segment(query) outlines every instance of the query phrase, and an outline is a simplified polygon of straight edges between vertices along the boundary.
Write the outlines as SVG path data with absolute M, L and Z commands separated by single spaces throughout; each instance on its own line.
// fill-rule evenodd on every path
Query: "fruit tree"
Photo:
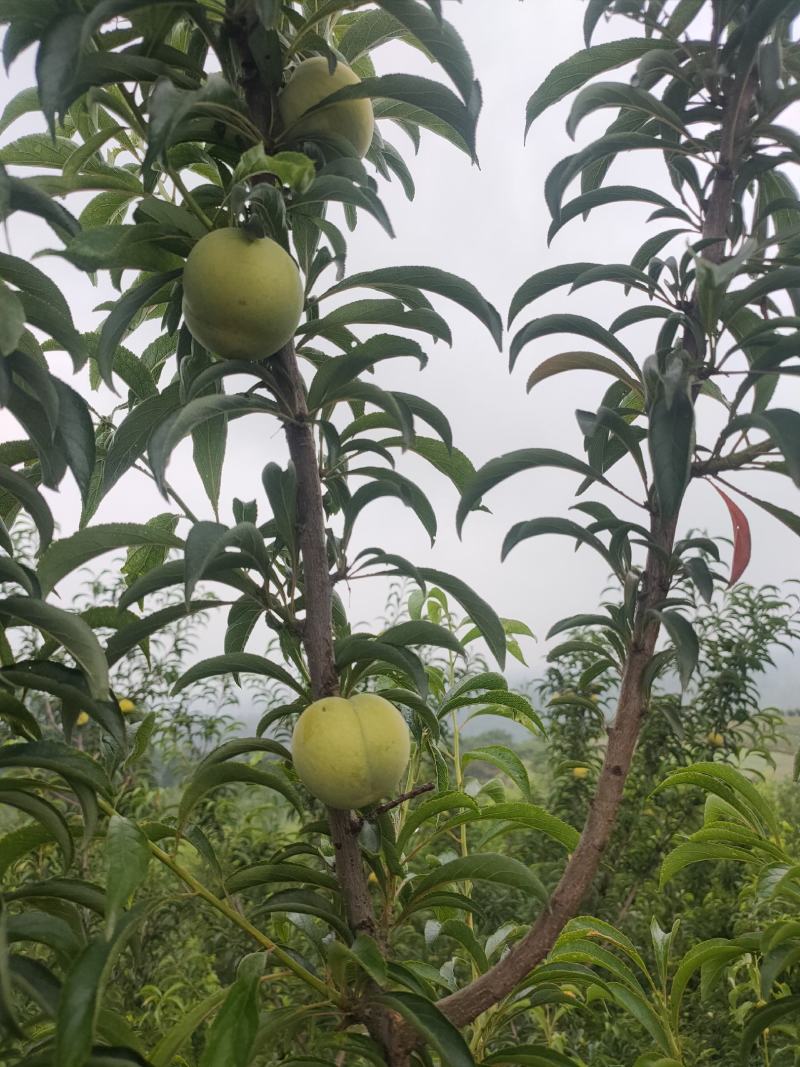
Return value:
M 743 573 L 751 550 L 747 511 L 759 507 L 799 534 L 798 514 L 753 491 L 752 475 L 800 484 L 800 416 L 788 400 L 800 350 L 800 205 L 792 178 L 800 147 L 788 115 L 799 97 L 800 49 L 792 34 L 800 0 L 588 0 L 584 48 L 553 70 L 529 98 L 523 132 L 550 106 L 574 93 L 566 130 L 610 110 L 608 131 L 560 161 L 544 185 L 552 239 L 566 224 L 608 205 L 651 204 L 654 227 L 628 263 L 576 262 L 540 270 L 520 286 L 509 307 L 511 367 L 541 338 L 571 336 L 586 341 L 536 363 L 528 388 L 563 372 L 599 372 L 607 383 L 596 410 L 576 412 L 586 454 L 578 458 L 537 440 L 476 470 L 454 444 L 447 416 L 423 396 L 380 385 L 384 360 L 428 361 L 423 345 L 452 338 L 440 308 L 459 304 L 502 349 L 502 317 L 469 280 L 426 264 L 347 271 L 347 234 L 365 214 L 393 233 L 380 191 L 391 180 L 413 198 L 415 177 L 391 137 L 443 136 L 474 162 L 482 92 L 463 42 L 434 0 L 0 0 L 5 65 L 34 46 L 36 82 L 8 104 L 2 126 L 34 113 L 45 127 L 0 148 L 0 215 L 38 215 L 70 265 L 114 286 L 96 333 L 74 322 L 69 297 L 38 264 L 0 253 L 0 401 L 19 425 L 18 439 L 0 444 L 0 720 L 0 803 L 25 814 L 27 830 L 0 844 L 11 878 L 0 916 L 0 1018 L 13 1062 L 78 1067 L 88 1064 L 251 1064 L 567 1064 L 576 1062 L 538 1037 L 521 1046 L 516 1025 L 543 1004 L 568 1005 L 582 987 L 644 1021 L 655 1050 L 637 1063 L 688 1064 L 678 1032 L 682 991 L 708 957 L 690 953 L 667 993 L 671 935 L 652 927 L 660 985 L 627 978 L 638 951 L 608 923 L 578 915 L 605 860 L 655 685 L 672 671 L 688 687 L 700 650 L 688 610 Z M 543 732 L 543 719 L 499 672 L 525 626 L 503 617 L 459 577 L 376 547 L 353 551 L 353 533 L 365 508 L 385 496 L 406 504 L 433 542 L 439 519 L 425 493 L 396 466 L 405 451 L 426 459 L 461 492 L 457 528 L 476 526 L 495 486 L 517 473 L 549 466 L 580 482 L 573 517 L 525 514 L 505 536 L 503 556 L 539 535 L 560 534 L 601 557 L 616 589 L 614 602 L 556 622 L 550 635 L 569 635 L 554 653 L 586 656 L 577 687 L 557 699 L 600 716 L 590 685 L 602 676 L 615 697 L 596 774 L 575 763 L 570 786 L 594 789 L 584 826 L 576 828 L 534 803 L 526 767 L 508 745 L 461 751 L 459 716 L 491 712 Z M 274 698 L 253 737 L 236 737 L 203 754 L 168 812 L 133 804 L 135 768 L 153 729 L 115 686 L 120 665 L 178 619 L 225 611 L 223 647 L 186 669 L 173 691 L 213 678 L 258 680 Z M 200 999 L 164 1034 L 136 1034 L 113 994 L 113 968 L 145 957 L 160 903 L 142 890 L 155 869 L 172 879 L 174 904 L 187 892 L 248 945 L 223 993 Z M 700 786 L 715 795 L 702 836 L 680 847 L 664 876 L 711 855 L 752 863 L 765 856 L 793 882 L 779 825 L 747 777 L 712 759 L 671 776 L 664 787 Z M 222 864 L 225 833 L 206 833 L 201 814 L 238 786 L 279 798 L 296 826 L 296 841 L 272 848 L 268 832 L 244 863 Z M 286 437 L 288 464 L 264 463 L 249 500 L 220 501 L 228 424 L 241 418 Z M 354 579 L 391 576 L 414 586 L 409 617 L 371 633 L 349 619 L 338 589 Z M 128 551 L 118 603 L 71 612 L 58 597 L 76 571 L 113 550 Z M 608 327 L 579 313 L 529 315 L 556 288 L 621 285 L 636 301 Z M 733 566 L 723 575 L 717 540 L 694 533 L 683 500 L 693 479 L 720 494 L 733 522 Z M 139 474 L 157 485 L 168 509 L 144 522 L 97 523 L 97 507 L 118 484 Z M 674 195 L 606 180 L 616 161 L 644 152 L 662 162 Z M 169 475 L 170 456 L 189 437 L 209 508 L 197 516 Z M 419 50 L 436 64 L 437 77 L 377 72 L 372 54 L 389 41 Z M 79 527 L 56 539 L 48 495 L 71 477 L 83 501 Z M 522 901 L 517 921 L 493 933 L 482 927 L 481 886 Z M 410 954 L 439 935 L 457 943 L 457 962 L 443 974 Z M 24 511 L 39 531 L 36 559 L 16 554 L 13 524 Z M 464 769 L 480 760 L 514 786 L 470 787 Z M 763 1031 L 798 1003 L 794 995 L 763 1004 Z M 44 728 L 31 709 L 43 694 L 59 708 L 58 726 Z M 513 833 L 543 861 L 532 865 L 501 845 Z M 625 35 L 592 43 L 606 21 Z M 154 611 L 147 604 L 167 589 L 180 594 Z M 707 742 L 724 756 L 726 736 L 715 729 Z M 494 663 L 467 656 L 478 639 Z

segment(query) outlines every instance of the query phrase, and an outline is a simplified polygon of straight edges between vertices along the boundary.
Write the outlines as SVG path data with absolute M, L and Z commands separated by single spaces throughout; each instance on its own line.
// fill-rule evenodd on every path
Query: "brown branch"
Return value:
M 302 585 L 304 608 L 303 643 L 308 663 L 312 696 L 317 699 L 338 694 L 339 682 L 335 666 L 332 623 L 332 578 L 329 566 L 321 478 L 314 437 L 306 401 L 306 392 L 293 344 L 289 343 L 271 359 L 276 378 L 275 393 L 286 412 L 285 433 L 296 477 L 297 529 L 302 566 Z M 351 812 L 328 809 L 328 819 L 335 856 L 335 868 L 349 926 L 354 933 L 365 932 L 381 940 L 357 837 L 350 832 Z M 262 83 L 250 46 L 250 35 L 258 23 L 252 3 L 226 22 L 226 30 L 241 62 L 241 85 L 252 121 L 261 132 L 267 151 L 271 149 L 270 138 L 271 117 L 275 112 L 275 101 Z M 368 1000 L 354 1009 L 353 1020 L 365 1025 L 371 1036 L 382 1046 L 388 1067 L 407 1067 L 415 1036 L 403 1019 L 395 1013 Z
M 370 815 L 378 815 L 383 814 L 418 796 L 432 791 L 436 788 L 435 783 L 430 782 L 418 786 L 372 809 Z M 350 834 L 358 834 L 364 825 L 366 817 L 362 816 L 350 821 Z
M 701 477 L 727 471 L 736 470 L 746 466 L 761 456 L 775 451 L 775 444 L 769 440 L 758 443 L 740 451 L 724 456 L 712 457 L 706 460 L 698 461 L 692 464 L 692 477 Z
M 501 960 L 471 984 L 439 1001 L 437 1005 L 458 1028 L 466 1025 L 507 996 L 546 957 L 567 922 L 577 914 L 597 874 L 616 823 L 617 816 L 648 702 L 646 672 L 654 653 L 661 625 L 652 613 L 669 591 L 669 565 L 678 517 L 663 520 L 654 507 L 651 520 L 651 543 L 642 577 L 631 642 L 624 666 L 615 722 L 610 729 L 604 762 L 580 840 L 547 904 L 525 937 Z M 715 264 L 724 258 L 740 135 L 752 100 L 753 82 L 749 76 L 745 86 L 728 83 L 719 161 L 703 224 L 703 237 L 709 241 L 702 254 Z M 683 344 L 700 361 L 704 356 L 689 326 Z M 697 316 L 696 293 L 690 309 Z
M 335 664 L 332 627 L 332 584 L 328 559 L 320 473 L 314 437 L 307 407 L 305 388 L 293 345 L 289 342 L 272 360 L 276 378 L 276 393 L 286 410 L 285 429 L 288 446 L 296 477 L 297 530 L 303 570 L 302 581 L 304 608 L 303 643 L 308 663 L 312 697 L 316 699 L 338 694 L 339 684 Z M 328 816 L 335 854 L 336 872 L 343 894 L 348 922 L 354 932 L 363 931 L 374 934 L 377 929 L 365 872 L 358 843 L 349 832 L 350 813 L 329 809 Z M 270 122 L 275 110 L 274 101 L 258 75 L 258 67 L 250 49 L 250 35 L 259 23 L 253 7 L 249 5 L 226 21 L 226 30 L 237 51 L 241 66 L 241 84 L 251 119 L 263 136 L 266 148 L 270 150 Z
M 506 957 L 470 985 L 441 1000 L 438 1006 L 456 1026 L 463 1027 L 493 1004 L 504 998 L 545 958 L 568 921 L 576 915 L 596 875 L 613 830 L 646 708 L 645 673 L 654 651 L 660 625 L 650 612 L 665 598 L 669 588 L 668 560 L 674 539 L 675 520 L 665 525 L 656 514 L 650 524 L 654 546 L 649 552 L 643 576 L 634 634 L 623 675 L 615 723 L 609 730 L 609 740 L 597 787 L 579 842 L 546 906 L 528 933 Z

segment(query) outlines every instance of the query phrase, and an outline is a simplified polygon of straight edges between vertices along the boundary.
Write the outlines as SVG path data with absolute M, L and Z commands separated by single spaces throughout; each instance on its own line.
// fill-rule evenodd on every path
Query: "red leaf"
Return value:
M 715 489 L 727 506 L 731 519 L 733 528 L 734 548 L 729 586 L 735 584 L 742 576 L 751 558 L 751 536 L 750 527 L 746 515 L 730 497 L 715 485 Z

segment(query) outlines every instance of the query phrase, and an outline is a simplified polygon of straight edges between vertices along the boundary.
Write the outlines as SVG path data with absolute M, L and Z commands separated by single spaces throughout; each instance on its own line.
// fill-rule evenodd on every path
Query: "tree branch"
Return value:
M 756 444 L 737 452 L 724 456 L 719 456 L 696 462 L 692 464 L 692 477 L 703 477 L 707 475 L 740 469 L 762 456 L 775 451 L 775 445 L 770 439 Z
M 547 956 L 567 922 L 576 915 L 595 878 L 613 831 L 648 701 L 646 672 L 654 653 L 661 625 L 652 613 L 668 593 L 670 581 L 669 565 L 678 517 L 665 522 L 654 507 L 651 520 L 651 543 L 642 577 L 631 644 L 624 664 L 615 722 L 609 731 L 609 740 L 596 791 L 577 846 L 549 900 L 526 936 L 499 962 L 466 987 L 440 1000 L 437 1005 L 455 1026 L 462 1027 L 508 995 Z M 717 171 L 706 208 L 702 236 L 709 241 L 702 255 L 715 264 L 724 258 L 740 135 L 752 100 L 753 82 L 749 74 L 745 85 L 728 84 Z M 687 326 L 684 346 L 701 361 L 703 357 L 693 331 Z M 697 293 L 693 294 L 692 313 L 698 317 Z
M 303 643 L 308 664 L 312 696 L 314 700 L 339 694 L 339 680 L 336 672 L 332 625 L 332 579 L 329 566 L 320 470 L 314 436 L 307 406 L 305 386 L 292 342 L 271 358 L 276 380 L 276 393 L 286 410 L 285 433 L 296 478 L 297 529 L 302 565 L 301 579 L 304 608 Z M 361 932 L 377 937 L 379 933 L 357 837 L 350 832 L 351 816 L 349 811 L 328 809 L 328 818 L 335 857 L 335 867 L 344 902 L 347 921 L 354 934 Z M 275 100 L 263 84 L 250 48 L 251 33 L 258 24 L 253 5 L 249 5 L 228 20 L 227 31 L 239 57 L 242 72 L 241 84 L 251 118 L 263 137 L 267 152 L 271 150 L 270 133 L 271 116 L 275 113 Z M 404 1067 L 408 1055 L 397 1050 L 397 1022 L 391 1013 L 375 1011 L 361 1020 L 384 1047 L 389 1063 Z
M 579 842 L 546 906 L 526 936 L 498 963 L 470 985 L 439 1001 L 438 1006 L 456 1026 L 463 1027 L 492 1005 L 507 996 L 547 955 L 567 922 L 576 915 L 596 875 L 613 830 L 646 708 L 645 672 L 652 658 L 660 626 L 650 612 L 665 598 L 669 588 L 668 561 L 674 539 L 676 520 L 664 525 L 656 514 L 651 521 L 651 535 L 655 546 L 649 551 L 643 577 L 633 637 L 623 674 L 615 723 L 610 729 L 606 753 L 597 788 Z

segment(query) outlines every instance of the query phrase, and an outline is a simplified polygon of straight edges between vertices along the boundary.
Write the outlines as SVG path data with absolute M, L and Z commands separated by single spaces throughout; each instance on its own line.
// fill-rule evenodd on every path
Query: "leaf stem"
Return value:
M 171 167 L 167 167 L 166 170 L 174 186 L 181 194 L 185 203 L 202 224 L 210 231 L 214 229 L 214 225 L 210 218 L 207 216 L 183 181 L 179 173 Z

